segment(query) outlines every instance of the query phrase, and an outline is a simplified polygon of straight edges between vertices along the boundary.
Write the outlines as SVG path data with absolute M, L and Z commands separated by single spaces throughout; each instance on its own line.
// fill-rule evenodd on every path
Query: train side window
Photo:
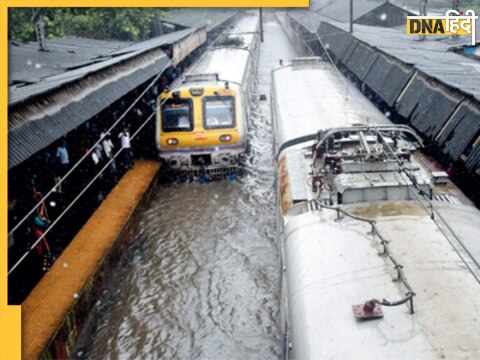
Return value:
M 204 128 L 208 129 L 212 129 L 231 128 L 235 127 L 235 113 L 234 96 L 215 96 L 213 97 L 204 97 L 203 102 L 203 108 Z
M 192 101 L 190 99 L 170 99 L 165 102 L 162 106 L 162 129 L 164 132 L 193 131 Z

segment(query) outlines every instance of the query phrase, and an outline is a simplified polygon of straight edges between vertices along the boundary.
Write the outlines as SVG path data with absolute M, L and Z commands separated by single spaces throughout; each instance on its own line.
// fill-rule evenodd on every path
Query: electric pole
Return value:
M 353 33 L 353 0 L 350 0 L 349 13 L 349 25 L 350 23 L 349 32 L 352 33 Z
M 42 15 L 42 8 L 34 8 L 32 9 L 33 13 L 33 19 L 36 33 L 37 41 L 39 45 L 39 50 L 42 51 L 48 51 L 46 45 L 46 43 L 44 31 L 44 25 Z
M 262 43 L 264 42 L 263 25 L 263 10 L 260 6 L 259 10 L 260 24 L 260 38 Z

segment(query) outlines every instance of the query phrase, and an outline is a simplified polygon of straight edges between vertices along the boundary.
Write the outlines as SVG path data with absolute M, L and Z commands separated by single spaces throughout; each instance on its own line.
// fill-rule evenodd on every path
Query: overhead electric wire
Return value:
M 398 172 L 414 195 L 416 199 L 432 220 L 436 226 L 450 244 L 454 250 L 460 257 L 462 261 L 474 277 L 480 284 L 480 277 L 474 271 L 459 251 L 452 242 L 449 237 L 436 219 L 435 214 L 441 220 L 443 224 L 450 232 L 461 247 L 480 271 L 480 264 L 470 252 L 448 224 L 438 210 L 434 207 L 431 199 L 429 199 L 428 204 L 431 210 L 431 213 L 421 199 L 415 190 L 412 190 L 412 185 L 409 184 L 408 180 L 412 182 L 414 188 L 420 192 L 423 192 L 408 175 L 407 169 L 403 167 L 403 163 L 398 156 L 387 142 L 381 133 L 378 130 L 377 133 L 390 151 L 391 151 L 394 156 L 399 167 L 399 171 Z M 406 174 L 408 179 L 405 178 L 402 171 Z
M 345 100 L 348 101 L 349 91 L 349 86 L 352 84 L 349 84 L 342 74 L 333 60 L 330 55 L 327 48 L 318 34 L 318 30 L 319 29 L 315 30 L 315 35 L 324 50 L 325 54 L 326 54 L 328 59 L 333 66 L 344 83 L 346 87 L 346 93 Z M 314 26 L 309 13 L 308 15 L 308 19 L 313 29 Z
M 432 201 L 429 199 L 429 206 L 431 210 L 431 214 L 416 192 L 417 191 L 412 191 L 417 200 L 432 219 L 437 227 L 460 257 L 477 281 L 480 283 L 480 277 L 475 274 L 473 270 L 455 246 L 437 221 L 434 215 L 436 214 L 443 224 L 450 232 L 475 265 L 480 269 L 480 264 L 470 252 L 448 224 L 438 210 L 433 205 Z M 317 31 L 315 31 L 316 38 L 317 38 L 324 50 L 328 58 L 346 85 L 347 99 L 348 101 L 348 86 L 349 86 L 330 55 L 327 48 L 320 37 Z M 402 173 L 402 169 L 407 175 L 407 170 L 402 167 L 402 162 L 388 144 L 385 142 L 390 151 L 393 153 L 400 167 L 399 174 L 406 182 L 407 186 L 411 189 L 412 185 L 409 184 Z M 308 15 L 308 19 L 313 29 L 313 25 L 312 20 L 309 13 Z M 422 191 L 419 187 L 414 185 L 415 189 Z
M 95 181 L 108 167 L 112 162 L 125 148 L 121 147 L 108 162 L 84 188 L 79 194 L 65 209 L 37 240 L 30 247 L 28 251 L 12 266 L 8 272 L 8 276 L 13 272 L 28 255 L 58 222 L 66 213 Z M 33 213 L 37 209 L 45 202 L 46 198 L 52 194 L 59 184 L 61 184 L 86 157 L 90 155 L 93 150 L 90 150 L 83 155 L 77 162 L 60 180 L 27 214 L 8 234 L 8 237 L 15 232 Z M 119 118 L 91 148 L 94 149 L 104 138 L 125 116 L 157 81 L 163 73 L 171 64 L 175 58 L 173 57 L 150 83 L 141 94 L 137 97 L 123 114 Z M 158 110 L 164 103 L 166 99 L 159 104 L 158 104 L 150 115 L 139 127 L 135 133 L 131 137 L 132 141 L 144 127 L 154 116 Z M 202 55 L 198 60 L 199 61 L 204 57 L 209 50 L 223 34 L 222 32 L 213 40 Z M 192 71 L 193 67 L 191 67 L 183 76 L 187 75 Z M 182 84 L 179 81 L 173 90 L 177 88 Z M 201 22 L 202 18 L 197 22 L 197 26 Z M 188 36 L 191 36 L 195 33 L 193 32 Z

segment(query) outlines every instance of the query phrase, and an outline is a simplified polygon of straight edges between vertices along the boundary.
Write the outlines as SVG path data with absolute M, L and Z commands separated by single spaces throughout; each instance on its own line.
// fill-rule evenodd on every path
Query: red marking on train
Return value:
M 195 140 L 208 140 L 208 138 L 206 137 L 195 137 Z

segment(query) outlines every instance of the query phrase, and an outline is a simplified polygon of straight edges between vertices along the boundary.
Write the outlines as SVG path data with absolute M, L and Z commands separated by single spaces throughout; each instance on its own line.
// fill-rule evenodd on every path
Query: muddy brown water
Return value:
M 255 95 L 267 94 L 267 101 L 255 101 L 249 133 L 249 150 L 242 163 L 243 175 L 234 182 L 221 181 L 204 184 L 194 183 L 172 183 L 161 186 L 142 217 L 139 236 L 118 269 L 115 277 L 97 303 L 99 316 L 95 321 L 95 331 L 79 344 L 79 357 L 93 359 L 274 359 L 280 358 L 281 337 L 279 315 L 279 264 L 276 240 L 275 171 L 273 155 L 269 98 L 270 94 L 270 70 L 282 59 L 287 60 L 297 55 L 280 25 L 268 15 L 264 24 L 265 41 L 261 46 Z

